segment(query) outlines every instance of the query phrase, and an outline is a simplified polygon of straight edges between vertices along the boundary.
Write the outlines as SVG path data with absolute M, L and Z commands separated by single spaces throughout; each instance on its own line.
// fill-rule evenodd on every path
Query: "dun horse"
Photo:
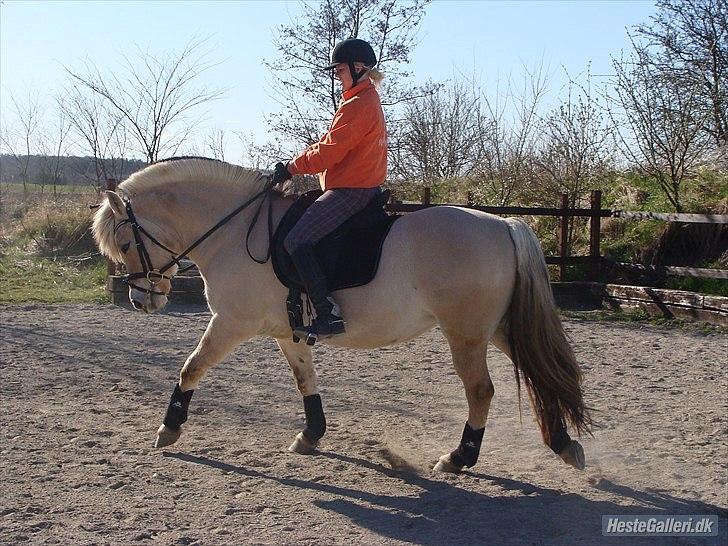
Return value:
M 469 209 L 446 206 L 412 212 L 394 223 L 384 244 L 377 274 L 368 285 L 337 291 L 334 295 L 346 318 L 346 333 L 322 342 L 352 348 L 375 348 L 407 341 L 438 325 L 449 344 L 454 366 L 464 386 L 469 410 L 460 446 L 440 458 L 434 469 L 455 473 L 476 463 L 494 390 L 486 362 L 486 349 L 490 341 L 512 360 L 520 392 L 521 381 L 525 385 L 545 443 L 567 463 L 577 468 L 584 468 L 583 448 L 566 431 L 567 422 L 579 433 L 589 432 L 591 422 L 582 397 L 581 374 L 555 309 L 542 252 L 534 233 L 519 219 L 504 219 Z M 268 259 L 270 234 L 294 199 L 272 190 L 266 175 L 214 160 L 191 158 L 156 163 L 134 174 L 111 193 L 95 215 L 93 233 L 102 253 L 127 266 L 130 301 L 136 309 L 151 313 L 165 306 L 180 255 L 184 252 L 199 268 L 212 317 L 198 345 L 184 363 L 155 446 L 168 446 L 179 439 L 192 394 L 205 374 L 242 342 L 260 334 L 274 337 L 290 366 L 304 401 L 307 428 L 297 435 L 290 449 L 301 454 L 314 451 L 326 428 L 310 346 L 293 341 L 285 303 L 287 289 L 278 280 Z M 241 246 L 248 234 L 248 252 Z

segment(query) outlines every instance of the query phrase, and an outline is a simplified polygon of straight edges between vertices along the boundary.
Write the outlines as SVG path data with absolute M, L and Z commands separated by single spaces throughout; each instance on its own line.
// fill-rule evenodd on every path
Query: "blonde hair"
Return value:
M 362 63 L 356 62 L 354 64 L 355 68 L 360 69 L 366 69 L 365 74 L 361 77 L 368 77 L 373 83 L 378 90 L 381 83 L 384 78 L 384 74 L 377 68 L 373 67 L 369 67 Z
M 380 70 L 376 68 L 370 68 L 367 74 L 374 84 L 377 89 L 379 89 L 381 83 L 384 78 L 384 74 Z

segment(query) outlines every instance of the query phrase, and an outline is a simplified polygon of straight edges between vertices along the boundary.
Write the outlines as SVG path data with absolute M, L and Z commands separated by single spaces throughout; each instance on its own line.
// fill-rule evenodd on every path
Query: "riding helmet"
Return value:
M 335 47 L 332 53 L 331 60 L 331 64 L 324 69 L 331 70 L 338 64 L 345 63 L 353 63 L 358 62 L 362 63 L 368 67 L 373 67 L 377 62 L 375 52 L 369 43 L 361 39 L 355 38 L 351 38 L 339 42 Z

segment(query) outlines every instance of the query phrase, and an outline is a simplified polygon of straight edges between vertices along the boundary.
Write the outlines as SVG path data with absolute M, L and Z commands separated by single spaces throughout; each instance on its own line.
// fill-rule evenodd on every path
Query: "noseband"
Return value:
M 271 243 L 273 236 L 272 213 L 272 201 L 271 194 L 274 184 L 271 176 L 261 191 L 233 211 L 202 235 L 183 251 L 177 254 L 159 241 L 138 223 L 134 214 L 130 200 L 124 199 L 127 218 L 120 221 L 114 228 L 114 234 L 124 225 L 129 224 L 133 230 L 134 241 L 142 267 L 141 272 L 127 274 L 122 277 L 122 281 L 130 287 L 148 294 L 167 296 L 170 292 L 160 292 L 153 288 L 163 280 L 171 280 L 172 277 L 164 274 L 174 266 L 179 264 L 180 260 L 225 224 L 259 198 L 263 197 L 250 224 L 246 237 L 246 248 L 249 256 L 258 263 L 262 264 L 267 262 L 271 253 Z M 252 256 L 249 247 L 249 241 L 253 228 L 257 222 L 261 209 L 266 200 L 268 201 L 268 224 L 269 248 L 265 258 L 261 260 Z M 159 269 L 155 269 L 143 240 L 142 235 L 146 236 L 151 242 L 171 254 L 172 259 Z M 142 287 L 132 282 L 137 279 L 145 279 L 149 282 L 150 288 Z

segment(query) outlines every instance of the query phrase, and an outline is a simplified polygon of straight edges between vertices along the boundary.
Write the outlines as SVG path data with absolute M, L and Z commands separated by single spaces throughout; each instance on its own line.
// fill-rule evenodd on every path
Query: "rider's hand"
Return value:
M 279 162 L 275 165 L 272 181 L 276 184 L 284 182 L 292 178 L 291 174 L 288 170 L 286 164 Z

